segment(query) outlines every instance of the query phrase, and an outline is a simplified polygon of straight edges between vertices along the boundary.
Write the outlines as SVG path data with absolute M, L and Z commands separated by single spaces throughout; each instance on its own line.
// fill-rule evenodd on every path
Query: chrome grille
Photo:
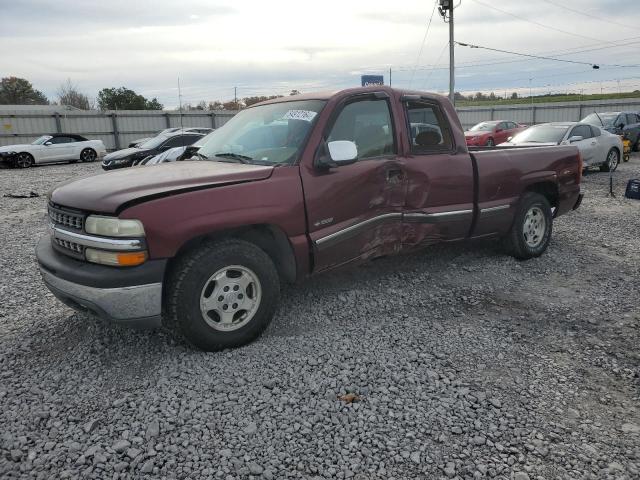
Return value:
M 83 228 L 84 217 L 82 214 L 70 212 L 65 210 L 61 210 L 53 206 L 49 206 L 49 217 L 52 223 L 57 226 L 61 226 L 78 230 L 82 230 Z
M 76 254 L 81 255 L 84 253 L 84 247 L 79 244 L 58 238 L 54 238 L 54 242 L 60 247 L 69 251 Z

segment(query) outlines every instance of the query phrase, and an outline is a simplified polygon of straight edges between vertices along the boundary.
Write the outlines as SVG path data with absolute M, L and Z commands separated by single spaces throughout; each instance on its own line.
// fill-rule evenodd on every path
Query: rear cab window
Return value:
M 421 154 L 448 151 L 453 150 L 453 144 L 450 129 L 445 117 L 438 104 L 434 102 L 430 102 L 426 100 L 410 100 L 403 103 L 407 119 L 409 138 L 412 153 Z

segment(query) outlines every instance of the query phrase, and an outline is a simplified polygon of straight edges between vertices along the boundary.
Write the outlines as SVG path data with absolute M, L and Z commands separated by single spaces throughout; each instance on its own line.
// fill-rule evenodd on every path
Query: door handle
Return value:
M 400 169 L 388 169 L 386 175 L 387 181 L 397 180 L 401 180 L 403 177 L 403 171 Z

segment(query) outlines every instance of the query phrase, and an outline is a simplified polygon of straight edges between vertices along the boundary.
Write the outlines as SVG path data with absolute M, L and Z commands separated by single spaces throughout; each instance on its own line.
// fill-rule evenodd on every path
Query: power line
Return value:
M 488 47 L 471 44 L 460 42 L 454 42 L 459 45 L 472 48 L 492 51 L 509 54 L 526 57 L 547 60 L 566 63 L 589 65 L 594 69 L 598 69 L 602 66 L 620 68 L 638 68 L 640 65 L 599 64 L 588 62 L 564 59 L 531 54 L 522 53 Z
M 532 20 L 526 18 L 512 13 L 508 11 L 498 8 L 479 0 L 471 0 L 474 2 L 487 8 L 489 8 L 525 22 L 533 24 L 543 28 L 551 30 L 565 34 L 573 36 L 587 39 L 604 43 L 615 43 L 612 42 L 571 32 L 554 27 Z
M 604 19 L 599 16 L 590 14 L 576 9 L 571 8 L 557 2 L 549 0 L 541 0 L 547 3 L 555 6 L 570 12 L 578 14 L 587 17 L 595 19 L 602 22 L 616 25 L 635 30 L 637 30 L 638 26 L 629 25 L 611 20 Z
M 417 67 L 428 35 L 430 28 L 438 2 L 438 0 L 435 0 L 434 3 L 431 14 L 422 42 L 415 64 L 411 77 L 409 84 L 411 86 L 415 73 Z
M 599 69 L 599 66 L 589 62 L 576 61 L 572 60 L 562 59 L 531 54 L 522 53 L 487 47 L 455 41 L 456 44 L 465 47 L 487 50 L 497 52 L 532 58 L 555 61 L 559 62 L 577 64 L 588 65 L 595 69 Z

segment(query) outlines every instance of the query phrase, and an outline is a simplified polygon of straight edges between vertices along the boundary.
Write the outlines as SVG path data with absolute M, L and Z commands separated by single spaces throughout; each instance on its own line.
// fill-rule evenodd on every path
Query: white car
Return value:
M 0 148 L 0 160 L 19 168 L 27 168 L 35 164 L 54 162 L 69 161 L 73 162 L 77 161 L 92 162 L 106 154 L 106 148 L 101 140 L 89 140 L 77 134 L 54 134 L 42 136 L 30 144 L 4 146 Z
M 599 127 L 583 123 L 573 122 L 558 122 L 554 123 L 548 123 L 532 126 L 514 136 L 507 142 L 500 144 L 499 147 L 506 146 L 539 146 L 562 145 L 575 145 L 579 150 L 582 156 L 584 168 L 593 167 L 599 167 L 602 172 L 615 171 L 620 161 L 623 151 L 622 139 L 617 135 L 612 134 Z

